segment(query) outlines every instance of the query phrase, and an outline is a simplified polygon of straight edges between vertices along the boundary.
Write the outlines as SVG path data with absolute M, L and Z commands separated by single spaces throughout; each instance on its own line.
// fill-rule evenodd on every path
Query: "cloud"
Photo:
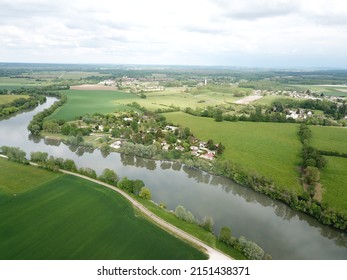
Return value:
M 230 19 L 243 20 L 255 20 L 263 18 L 270 18 L 275 17 L 286 16 L 295 13 L 299 10 L 299 5 L 297 0 L 250 0 L 246 1 L 232 0 L 216 0 L 215 3 L 223 12 L 222 14 L 226 17 Z
M 270 59 L 285 61 L 286 55 L 295 61 L 295 56 L 300 63 L 306 55 L 328 56 L 340 57 L 340 61 L 346 60 L 346 56 L 343 50 L 347 48 L 346 5 L 342 0 L 290 0 L 250 0 L 246 1 L 226 0 L 145 0 L 110 1 L 106 0 L 62 0 L 58 1 L 36 0 L 0 0 L 0 61 L 17 61 L 22 60 L 35 62 L 77 62 L 86 63 L 91 62 L 130 63 L 173 64 L 241 64 L 274 62 Z M 306 62 L 312 64 L 313 59 Z

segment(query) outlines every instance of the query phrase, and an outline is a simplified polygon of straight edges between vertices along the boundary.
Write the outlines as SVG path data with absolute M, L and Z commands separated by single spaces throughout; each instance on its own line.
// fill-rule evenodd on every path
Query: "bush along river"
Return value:
M 177 205 L 182 205 L 199 219 L 205 216 L 211 216 L 215 222 L 214 231 L 218 234 L 221 227 L 226 226 L 232 228 L 232 235 L 236 237 L 243 236 L 257 243 L 275 259 L 347 259 L 347 236 L 342 232 L 321 224 L 314 219 L 264 195 L 257 193 L 250 189 L 239 185 L 228 179 L 211 175 L 200 170 L 188 168 L 180 163 L 150 160 L 116 153 L 112 153 L 105 157 L 97 150 L 87 152 L 75 147 L 70 147 L 58 141 L 44 139 L 30 135 L 27 126 L 35 114 L 51 106 L 57 99 L 48 96 L 46 103 L 39 106 L 32 111 L 19 114 L 9 119 L 0 121 L 0 146 L 7 146 L 18 147 L 25 151 L 29 157 L 31 152 L 41 151 L 53 156 L 71 159 L 75 161 L 77 167 L 88 167 L 93 169 L 99 174 L 106 168 L 112 169 L 121 177 L 126 176 L 130 179 L 141 179 L 150 188 L 153 200 L 158 203 L 164 202 L 169 210 L 174 210 Z

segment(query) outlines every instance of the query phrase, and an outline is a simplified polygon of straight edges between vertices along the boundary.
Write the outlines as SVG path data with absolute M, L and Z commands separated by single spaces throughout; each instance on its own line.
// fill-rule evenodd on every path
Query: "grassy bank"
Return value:
M 227 254 L 236 259 L 240 259 L 241 260 L 246 258 L 241 252 L 231 247 L 226 245 L 218 240 L 213 234 L 203 229 L 197 225 L 188 223 L 179 219 L 171 212 L 169 212 L 161 208 L 152 202 L 138 197 L 133 197 L 135 198 L 148 209 L 156 215 L 173 225 L 179 228 L 201 240 L 208 245 L 221 251 Z

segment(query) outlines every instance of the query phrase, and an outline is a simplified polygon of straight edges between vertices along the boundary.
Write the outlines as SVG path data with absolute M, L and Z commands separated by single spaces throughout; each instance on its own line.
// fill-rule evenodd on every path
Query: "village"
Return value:
M 223 153 L 224 147 L 221 143 L 216 144 L 210 139 L 206 142 L 198 139 L 193 136 L 189 128 L 183 128 L 167 122 L 164 116 L 156 115 L 142 115 L 137 112 L 133 111 L 129 112 L 118 113 L 102 115 L 104 114 L 85 115 L 78 120 L 64 123 L 58 129 L 56 125 L 54 131 L 49 128 L 53 127 L 46 123 L 44 126 L 44 134 L 47 139 L 55 139 L 61 135 L 61 140 L 68 144 L 88 147 L 92 146 L 100 149 L 103 153 L 108 153 L 113 151 L 143 156 L 145 154 L 152 158 L 164 159 L 197 158 L 212 161 L 219 155 Z M 151 153 L 142 153 L 143 149 L 147 151 L 150 149 Z M 56 136 L 49 134 L 53 132 Z

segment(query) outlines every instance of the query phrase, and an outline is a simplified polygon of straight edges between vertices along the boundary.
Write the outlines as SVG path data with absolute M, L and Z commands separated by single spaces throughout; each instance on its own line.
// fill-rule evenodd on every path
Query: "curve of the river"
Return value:
M 309 216 L 291 209 L 283 203 L 275 201 L 250 189 L 240 186 L 228 179 L 210 175 L 202 171 L 188 168 L 178 163 L 155 161 L 112 153 L 105 158 L 98 150 L 91 152 L 86 152 L 80 149 L 67 146 L 61 143 L 30 136 L 26 126 L 36 113 L 43 110 L 53 104 L 56 99 L 48 97 L 45 104 L 38 106 L 35 110 L 17 115 L 9 119 L 0 121 L 0 145 L 14 146 L 19 147 L 29 154 L 34 151 L 44 151 L 54 156 L 73 159 L 79 167 L 89 167 L 101 173 L 103 169 L 108 168 L 115 170 L 120 177 L 126 176 L 132 179 L 142 179 L 151 190 L 154 202 L 164 202 L 169 209 L 174 209 L 178 205 L 182 205 L 200 219 L 205 216 L 212 216 L 215 223 L 215 230 L 218 234 L 221 227 L 226 226 L 230 227 L 234 236 L 244 236 L 248 239 L 256 242 L 276 259 L 347 259 L 347 236 L 343 233 L 319 223 Z

